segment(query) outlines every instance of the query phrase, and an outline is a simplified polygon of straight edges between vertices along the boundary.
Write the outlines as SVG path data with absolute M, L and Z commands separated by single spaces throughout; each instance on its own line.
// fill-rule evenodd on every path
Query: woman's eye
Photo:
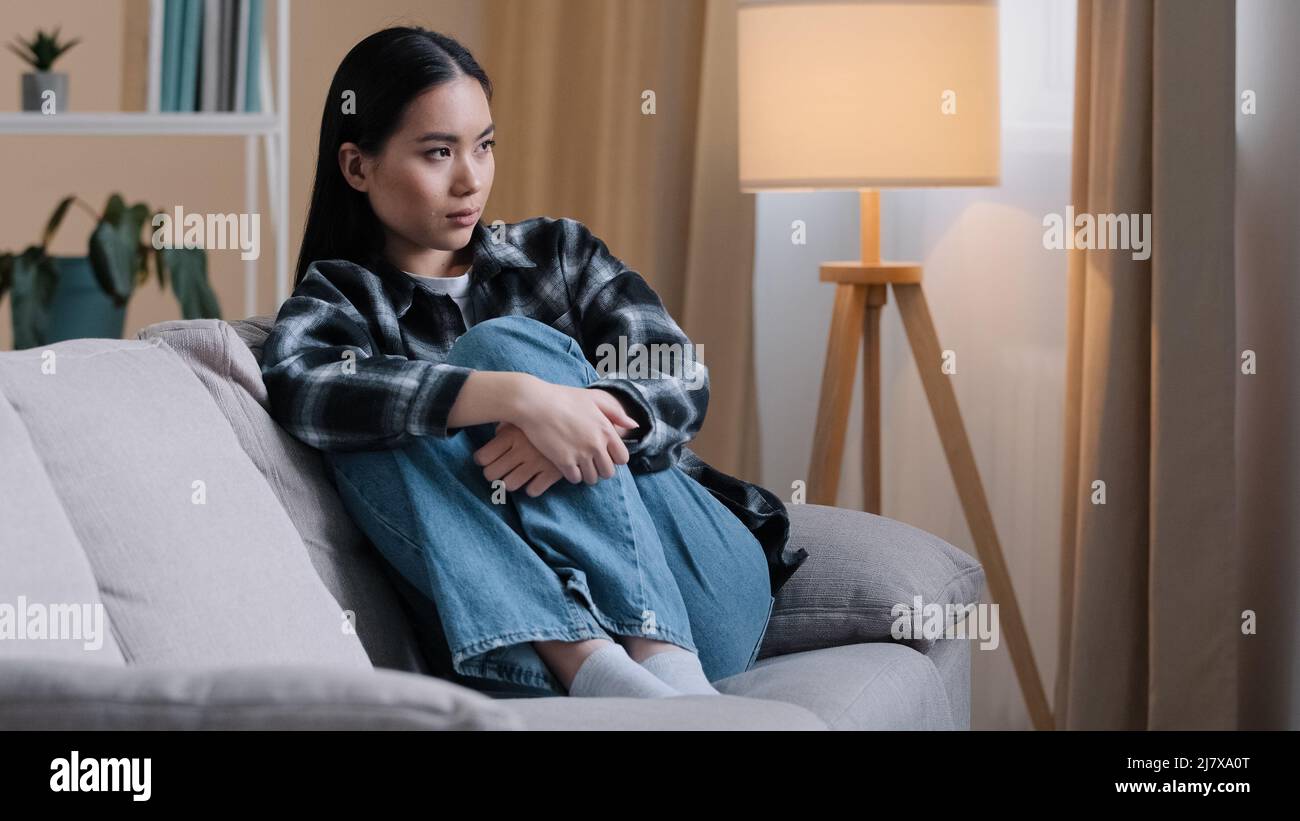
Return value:
M 440 146 L 425 152 L 426 156 L 434 156 L 438 152 L 445 151 L 449 152 L 451 149 L 445 146 Z M 480 144 L 482 146 L 486 146 L 490 147 L 495 146 L 496 142 L 494 139 L 489 139 Z

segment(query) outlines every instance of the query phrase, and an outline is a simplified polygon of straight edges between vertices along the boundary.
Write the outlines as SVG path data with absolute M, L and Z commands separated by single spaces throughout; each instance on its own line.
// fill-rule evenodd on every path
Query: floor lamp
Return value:
M 820 265 L 820 280 L 835 284 L 836 292 L 808 482 L 809 501 L 835 504 L 860 341 L 865 358 L 863 475 L 868 512 L 880 513 L 880 316 L 893 292 L 993 601 L 998 603 L 1001 627 L 1034 728 L 1051 730 L 1053 721 L 949 375 L 942 371 L 942 351 L 923 290 L 921 265 L 880 261 L 879 188 L 998 185 L 1000 178 L 1000 120 L 998 90 L 998 20 L 996 0 L 856 0 L 740 0 L 738 8 L 739 169 L 742 192 L 853 189 L 860 190 L 861 259 Z

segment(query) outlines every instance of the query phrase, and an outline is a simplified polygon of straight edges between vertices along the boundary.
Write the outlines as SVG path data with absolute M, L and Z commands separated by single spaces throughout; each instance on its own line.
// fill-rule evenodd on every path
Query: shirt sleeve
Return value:
M 709 378 L 701 351 L 693 344 L 664 307 L 658 295 L 638 272 L 627 267 L 581 222 L 565 218 L 566 250 L 564 257 L 574 279 L 584 353 L 601 376 L 587 387 L 604 389 L 619 397 L 629 414 L 643 424 L 623 437 L 630 455 L 629 466 L 656 472 L 678 463 L 683 446 L 694 438 L 704 421 L 709 399 Z
M 317 270 L 310 270 L 281 309 L 263 347 L 262 372 L 273 417 L 293 436 L 316 449 L 335 451 L 383 449 L 402 445 L 417 436 L 448 436 L 447 418 L 460 389 L 473 369 L 449 364 L 379 354 L 365 319 L 339 288 Z

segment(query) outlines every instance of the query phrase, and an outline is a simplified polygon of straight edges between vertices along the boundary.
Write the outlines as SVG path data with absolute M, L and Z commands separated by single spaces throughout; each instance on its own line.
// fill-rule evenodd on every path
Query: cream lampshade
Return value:
M 740 176 L 741 191 L 997 185 L 1000 177 L 1000 125 L 998 75 L 998 9 L 995 0 L 820 0 L 738 0 Z
M 835 505 L 859 344 L 864 351 L 863 454 L 864 508 L 881 513 L 880 313 L 892 288 L 993 601 L 999 605 L 1002 627 L 1034 727 L 1051 730 L 1053 722 L 951 381 L 942 369 L 943 354 L 921 284 L 920 264 L 880 262 L 879 187 L 996 186 L 1000 181 L 998 6 L 990 0 L 738 0 L 739 182 L 744 192 L 859 188 L 861 207 L 861 259 L 820 265 L 820 280 L 837 285 L 807 485 L 808 502 Z

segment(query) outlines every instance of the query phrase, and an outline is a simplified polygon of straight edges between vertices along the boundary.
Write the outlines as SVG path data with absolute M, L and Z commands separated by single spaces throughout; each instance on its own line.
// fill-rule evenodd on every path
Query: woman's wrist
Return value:
M 503 388 L 500 402 L 502 421 L 509 422 L 518 426 L 528 411 L 529 407 L 532 403 L 530 398 L 534 389 L 542 380 L 532 374 L 524 372 L 508 372 L 510 378 Z
M 457 428 L 492 422 L 509 422 L 517 424 L 525 412 L 533 383 L 539 381 L 534 375 L 522 372 L 474 370 L 469 376 L 461 388 L 448 416 L 448 426 Z

